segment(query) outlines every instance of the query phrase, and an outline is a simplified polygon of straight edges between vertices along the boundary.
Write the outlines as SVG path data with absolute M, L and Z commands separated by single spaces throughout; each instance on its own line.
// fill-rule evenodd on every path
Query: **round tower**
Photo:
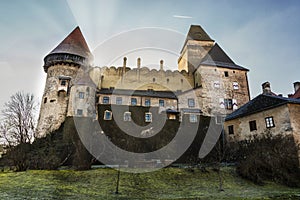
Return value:
M 79 27 L 76 27 L 61 43 L 44 58 L 44 70 L 47 74 L 46 82 L 41 105 L 36 136 L 38 137 L 42 137 L 51 132 L 59 128 L 65 119 L 68 111 L 68 106 L 71 87 L 79 69 L 84 69 L 88 67 L 93 58 L 93 57 L 85 40 Z

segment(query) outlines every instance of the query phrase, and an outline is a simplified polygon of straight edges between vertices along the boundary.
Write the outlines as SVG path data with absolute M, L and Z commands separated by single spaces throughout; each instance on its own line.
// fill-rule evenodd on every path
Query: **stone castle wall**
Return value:
M 143 90 L 152 89 L 158 91 L 165 91 L 169 90 L 174 91 L 180 90 L 184 91 L 193 88 L 194 82 L 193 75 L 189 74 L 185 71 L 180 72 L 176 70 L 177 71 L 172 71 L 168 70 L 166 71 L 162 70 L 150 69 L 146 67 L 139 68 L 135 68 L 131 69 L 127 67 L 126 68 L 122 67 L 117 68 L 113 67 L 104 67 L 102 68 L 96 67 L 91 70 L 90 75 L 92 79 L 98 87 L 99 89 L 104 88 L 110 88 L 136 90 Z
M 55 65 L 48 68 L 47 76 L 46 81 L 44 92 L 41 104 L 40 112 L 37 129 L 37 137 L 43 137 L 48 133 L 58 129 L 65 119 L 67 112 L 69 97 L 69 86 L 71 82 L 77 75 L 78 67 L 73 65 L 66 65 L 63 64 L 59 65 Z M 67 81 L 65 86 L 61 85 L 61 76 L 72 78 L 68 81 Z

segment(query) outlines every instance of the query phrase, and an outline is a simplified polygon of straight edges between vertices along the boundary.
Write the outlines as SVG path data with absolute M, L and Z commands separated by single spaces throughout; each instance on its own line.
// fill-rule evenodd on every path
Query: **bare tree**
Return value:
M 0 124 L 0 137 L 9 148 L 15 146 L 19 144 L 31 143 L 34 139 L 34 134 L 36 122 L 35 117 L 36 105 L 33 94 L 25 93 L 21 92 L 17 92 L 17 93 L 11 96 L 9 102 L 5 103 L 4 108 L 2 111 L 2 116 Z

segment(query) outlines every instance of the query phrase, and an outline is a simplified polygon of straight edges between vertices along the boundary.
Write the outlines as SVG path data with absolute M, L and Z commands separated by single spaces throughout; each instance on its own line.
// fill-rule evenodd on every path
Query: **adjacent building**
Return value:
M 251 140 L 264 134 L 281 135 L 292 135 L 294 138 L 296 144 L 300 145 L 300 99 L 282 97 L 282 95 L 278 95 L 274 94 L 271 90 L 270 83 L 267 82 L 262 85 L 263 87 L 263 93 L 259 95 L 244 105 L 234 112 L 228 115 L 224 124 L 225 133 L 228 141 L 233 142 L 245 140 Z M 295 93 L 296 95 L 299 88 L 295 87 Z M 300 150 L 298 150 L 299 159 L 300 161 Z

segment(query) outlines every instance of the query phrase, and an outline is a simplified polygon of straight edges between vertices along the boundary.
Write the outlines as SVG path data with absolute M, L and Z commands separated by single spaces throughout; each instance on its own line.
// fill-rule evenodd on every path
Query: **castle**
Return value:
M 180 119 L 183 115 L 187 115 L 190 123 L 197 123 L 200 115 L 211 116 L 216 116 L 217 123 L 221 123 L 225 116 L 231 113 L 250 100 L 247 76 L 248 69 L 236 64 L 208 34 L 198 25 L 191 25 L 178 60 L 178 71 L 164 70 L 164 63 L 161 59 L 159 70 L 143 67 L 141 59 L 137 57 L 137 63 L 135 67 L 128 67 L 126 56 L 121 67 L 101 67 L 91 66 L 93 56 L 78 26 L 55 48 L 44 58 L 44 70 L 47 75 L 37 128 L 37 137 L 43 137 L 60 127 L 67 117 L 88 117 L 96 119 L 100 116 L 96 108 L 100 105 L 124 105 L 140 107 L 155 107 L 158 112 L 165 112 L 169 120 Z M 101 114 L 105 120 L 112 120 L 114 115 L 122 115 L 125 122 L 131 120 L 131 112 L 115 113 L 110 109 Z M 143 117 L 146 123 L 151 123 L 154 115 L 149 111 Z

